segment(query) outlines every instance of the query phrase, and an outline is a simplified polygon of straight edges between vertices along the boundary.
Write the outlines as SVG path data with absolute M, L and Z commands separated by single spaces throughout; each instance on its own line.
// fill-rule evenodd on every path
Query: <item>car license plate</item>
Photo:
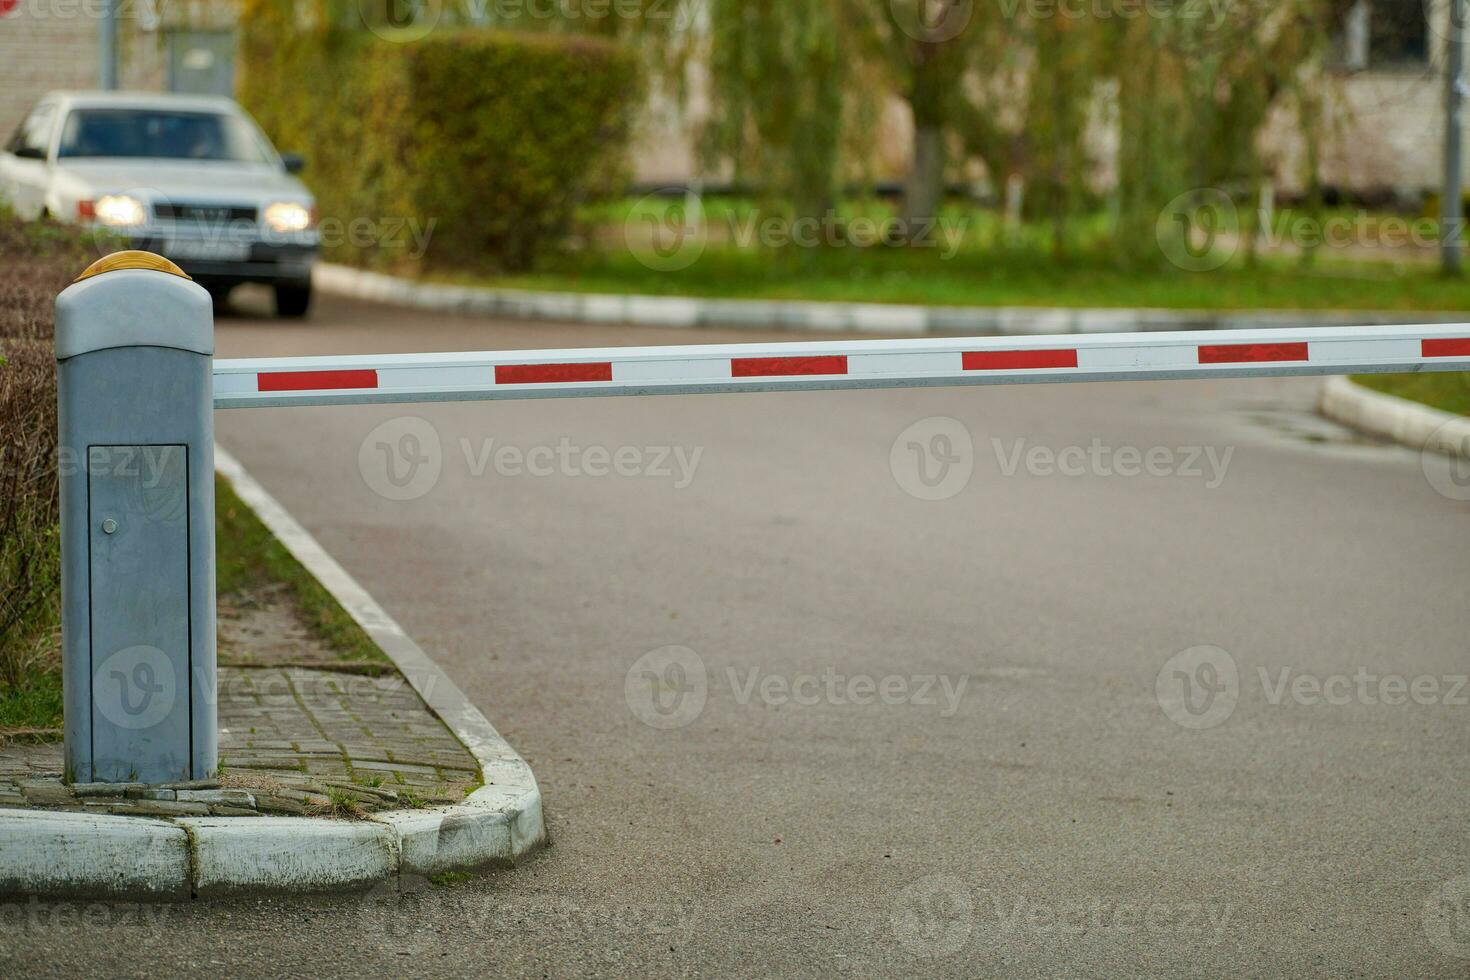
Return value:
M 238 262 L 248 260 L 250 253 L 250 244 L 245 242 L 214 241 L 206 240 L 175 239 L 170 244 L 166 254 L 171 258 L 190 260 Z

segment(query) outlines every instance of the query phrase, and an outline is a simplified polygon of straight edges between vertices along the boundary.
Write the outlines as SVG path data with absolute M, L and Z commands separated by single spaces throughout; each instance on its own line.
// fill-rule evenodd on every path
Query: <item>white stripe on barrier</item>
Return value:
M 936 386 L 1041 382 L 1172 379 L 1464 370 L 1470 369 L 1470 324 L 1419 325 L 1081 335 L 721 345 L 215 360 L 214 375 L 215 407 L 235 407 L 817 389 Z

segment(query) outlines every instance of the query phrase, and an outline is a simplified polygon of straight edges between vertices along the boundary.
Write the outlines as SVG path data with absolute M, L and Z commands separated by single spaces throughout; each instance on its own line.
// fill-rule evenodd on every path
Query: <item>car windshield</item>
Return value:
M 253 128 L 242 118 L 217 113 L 133 108 L 75 110 L 68 115 L 58 153 L 59 157 L 143 158 L 267 163 L 271 160 Z

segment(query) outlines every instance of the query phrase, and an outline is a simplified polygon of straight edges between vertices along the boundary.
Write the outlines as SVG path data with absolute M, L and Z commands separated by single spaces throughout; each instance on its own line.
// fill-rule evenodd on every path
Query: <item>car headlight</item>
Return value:
M 141 225 L 147 223 L 147 212 L 142 202 L 130 195 L 105 195 L 98 198 L 93 206 L 93 213 L 97 221 L 104 225 L 118 227 Z
M 292 202 L 276 202 L 266 207 L 263 213 L 264 223 L 274 231 L 284 233 L 304 231 L 311 227 L 313 220 L 311 209 L 301 204 Z

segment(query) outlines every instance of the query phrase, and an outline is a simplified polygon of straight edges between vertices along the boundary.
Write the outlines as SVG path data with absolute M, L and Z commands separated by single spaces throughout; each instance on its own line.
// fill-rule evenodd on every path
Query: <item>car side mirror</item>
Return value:
M 22 159 L 45 160 L 46 154 L 45 150 L 34 147 L 24 146 L 13 151 L 15 156 Z
M 281 158 L 285 171 L 290 174 L 298 174 L 303 171 L 305 164 L 305 160 L 301 155 L 293 153 L 282 153 Z

